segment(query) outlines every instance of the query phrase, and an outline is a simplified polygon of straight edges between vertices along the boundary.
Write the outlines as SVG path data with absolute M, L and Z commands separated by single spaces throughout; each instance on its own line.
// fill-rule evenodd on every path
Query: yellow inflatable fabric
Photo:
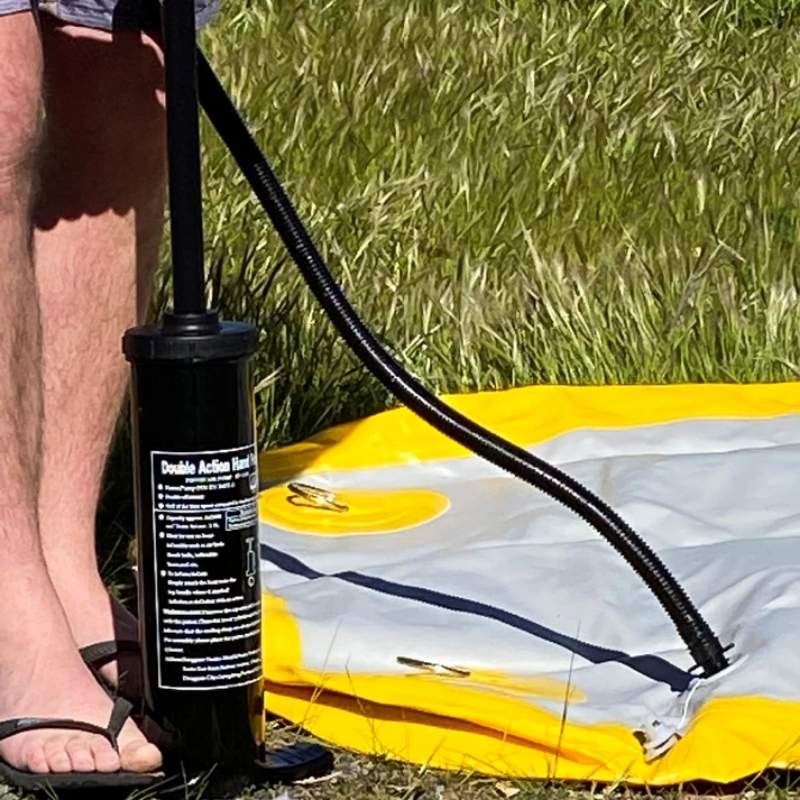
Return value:
M 635 730 L 620 723 L 584 724 L 570 720 L 568 710 L 587 701 L 579 686 L 546 678 L 518 677 L 499 671 L 460 673 L 458 668 L 431 669 L 429 664 L 410 674 L 375 674 L 313 668 L 306 663 L 302 627 L 286 599 L 267 585 L 264 606 L 266 708 L 330 742 L 364 753 L 382 755 L 435 767 L 497 775 L 665 785 L 700 779 L 727 783 L 770 767 L 793 768 L 800 758 L 800 681 L 797 700 L 764 696 L 714 696 L 705 701 L 669 749 L 654 757 L 646 753 Z M 525 447 L 584 430 L 612 432 L 693 420 L 759 420 L 795 416 L 800 410 L 800 384 L 573 387 L 545 386 L 445 398 L 450 405 L 494 431 Z M 442 514 L 448 503 L 435 492 L 419 489 L 409 497 L 386 490 L 386 520 L 375 510 L 383 495 L 362 489 L 363 519 L 323 514 L 281 502 L 292 493 L 287 484 L 323 474 L 391 467 L 472 456 L 402 408 L 329 429 L 305 442 L 260 454 L 261 477 L 271 485 L 261 496 L 262 538 L 274 527 L 301 536 L 306 532 L 331 536 L 401 530 Z M 565 714 L 537 707 L 530 697 L 562 702 Z M 345 506 L 359 506 L 359 491 L 336 493 Z M 423 507 L 417 518 L 406 509 Z

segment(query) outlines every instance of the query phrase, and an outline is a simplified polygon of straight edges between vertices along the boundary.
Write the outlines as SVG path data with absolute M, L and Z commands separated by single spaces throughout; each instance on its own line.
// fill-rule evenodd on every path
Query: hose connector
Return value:
M 702 635 L 698 633 L 691 642 L 687 643 L 690 653 L 703 677 L 709 678 L 719 673 L 728 667 L 730 663 L 725 653 L 734 646 L 723 647 L 717 638 Z

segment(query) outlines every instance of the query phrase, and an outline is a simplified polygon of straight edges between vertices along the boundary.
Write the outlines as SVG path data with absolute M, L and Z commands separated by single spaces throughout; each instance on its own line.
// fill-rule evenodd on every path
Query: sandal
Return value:
M 144 706 L 140 675 L 138 681 L 129 681 L 127 686 L 123 676 L 118 687 L 111 685 L 99 671 L 101 667 L 123 654 L 141 654 L 141 649 L 138 641 L 124 640 L 111 640 L 90 645 L 80 649 L 81 657 L 111 697 L 120 696 L 138 709 L 131 715 L 146 738 L 160 749 L 167 765 L 179 757 L 181 749 L 179 734 L 169 723 Z M 261 783 L 292 782 L 326 774 L 333 768 L 333 755 L 325 748 L 313 743 L 299 743 L 275 749 L 266 748 L 254 767 L 254 780 Z
M 120 771 L 114 773 L 82 772 L 54 773 L 35 773 L 15 768 L 0 758 L 0 778 L 14 787 L 27 791 L 43 790 L 64 791 L 83 791 L 101 789 L 132 789 L 150 787 L 164 779 L 161 775 Z M 105 728 L 76 720 L 49 718 L 20 718 L 0 722 L 0 741 L 21 733 L 35 730 L 56 729 L 79 731 L 103 736 L 118 753 L 118 737 L 133 708 L 132 704 L 123 698 L 118 698 L 114 704 L 108 724 Z

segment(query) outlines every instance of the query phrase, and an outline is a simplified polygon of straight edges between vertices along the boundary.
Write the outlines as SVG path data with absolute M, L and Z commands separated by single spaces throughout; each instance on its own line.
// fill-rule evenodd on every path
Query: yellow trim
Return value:
M 548 728 L 525 740 L 466 721 L 375 703 L 345 695 L 269 684 L 267 693 L 269 711 L 299 724 L 324 740 L 365 754 L 387 756 L 427 766 L 502 776 L 627 783 L 663 787 L 702 779 L 725 784 L 771 768 L 788 769 L 800 766 L 797 726 L 800 703 L 771 700 L 767 698 L 735 698 L 710 701 L 692 730 L 665 757 L 648 764 L 632 732 L 622 728 L 580 726 L 567 722 L 562 740 Z M 577 728 L 584 728 L 585 750 L 569 750 L 566 741 Z M 540 716 L 529 705 L 526 710 L 535 722 Z
M 730 384 L 702 384 L 659 386 L 609 386 L 591 387 L 539 386 L 503 391 L 444 397 L 449 405 L 499 434 L 519 444 L 531 445 L 579 428 L 608 429 L 665 423 L 683 419 L 732 418 L 765 418 L 800 412 L 800 383 L 742 385 Z M 439 433 L 406 409 L 402 408 L 331 428 L 301 443 L 262 453 L 260 459 L 261 478 L 272 484 L 305 474 L 331 470 L 380 467 L 468 455 L 467 451 Z
M 263 491 L 259 498 L 259 518 L 274 527 L 295 533 L 328 536 L 372 535 L 396 533 L 434 520 L 450 508 L 450 501 L 446 495 L 427 489 L 364 490 L 336 489 L 335 501 L 341 508 L 316 507 L 296 496 L 285 484 Z M 292 500 L 302 500 L 301 504 L 292 504 Z
M 299 725 L 325 740 L 364 753 L 387 756 L 436 767 L 474 771 L 495 775 L 668 785 L 700 779 L 722 782 L 734 781 L 769 767 L 786 768 L 800 764 L 800 740 L 797 722 L 800 717 L 800 703 L 757 697 L 713 699 L 701 709 L 685 738 L 662 758 L 648 764 L 632 731 L 619 724 L 579 725 L 547 712 L 504 691 L 507 686 L 465 686 L 452 679 L 438 682 L 429 676 L 338 674 L 319 673 L 303 667 L 301 633 L 283 598 L 265 594 L 265 647 L 266 709 Z M 578 687 L 559 687 L 545 683 L 548 698 L 558 689 L 568 701 L 567 707 L 581 700 Z

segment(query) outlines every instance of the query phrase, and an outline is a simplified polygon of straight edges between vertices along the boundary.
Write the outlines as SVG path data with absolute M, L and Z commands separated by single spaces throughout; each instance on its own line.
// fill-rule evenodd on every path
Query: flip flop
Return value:
M 111 640 L 92 644 L 80 649 L 82 658 L 112 699 L 116 696 L 122 697 L 138 709 L 133 715 L 134 720 L 147 739 L 159 748 L 167 763 L 180 749 L 180 736 L 164 719 L 158 719 L 154 712 L 144 707 L 140 681 L 126 687 L 123 679 L 117 687 L 107 681 L 99 671 L 101 667 L 123 654 L 141 654 L 139 642 L 130 640 Z M 326 748 L 314 743 L 297 743 L 291 746 L 264 749 L 261 757 L 254 766 L 253 778 L 255 783 L 290 783 L 327 774 L 333 767 L 333 756 Z M 184 774 L 178 788 L 191 785 L 192 781 Z M 202 780 L 204 775 L 196 779 Z
M 165 778 L 159 775 L 121 771 L 113 773 L 79 772 L 39 774 L 17 769 L 0 759 L 0 778 L 14 787 L 27 791 L 79 791 L 150 788 Z M 118 735 L 130 715 L 133 707 L 125 698 L 118 698 L 114 704 L 108 724 L 105 728 L 76 720 L 50 718 L 20 718 L 0 722 L 0 741 L 27 731 L 55 729 L 79 731 L 103 736 L 118 753 Z
M 140 675 L 132 681 L 125 681 L 126 674 L 118 670 L 120 678 L 118 685 L 114 685 L 105 678 L 100 671 L 103 666 L 123 654 L 140 655 L 141 649 L 138 641 L 128 640 L 111 640 L 86 646 L 78 650 L 84 662 L 92 672 L 98 682 L 112 700 L 118 697 L 125 699 L 133 706 L 131 717 L 149 742 L 157 745 L 166 761 L 179 750 L 179 738 L 171 725 L 146 707 L 143 696 Z

